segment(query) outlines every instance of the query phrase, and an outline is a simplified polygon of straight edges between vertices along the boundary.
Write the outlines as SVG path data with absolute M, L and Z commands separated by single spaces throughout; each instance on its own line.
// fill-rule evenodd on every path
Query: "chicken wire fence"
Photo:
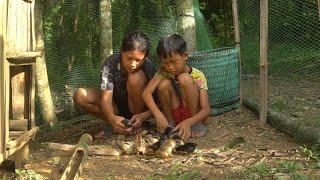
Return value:
M 275 111 L 280 112 L 291 118 L 292 123 L 296 123 L 303 126 L 314 128 L 320 127 L 320 64 L 320 17 L 317 0 L 269 0 L 268 31 L 268 107 Z M 238 4 L 241 38 L 242 80 L 243 95 L 255 100 L 259 100 L 259 47 L 260 19 L 260 4 L 258 0 L 239 0 Z
M 72 97 L 75 90 L 79 87 L 86 87 L 97 88 L 99 81 L 101 61 L 100 56 L 100 18 L 99 1 L 75 0 L 49 1 L 44 5 L 43 12 L 46 60 L 50 86 L 52 93 L 57 115 L 60 120 L 69 119 L 83 113 L 74 107 Z M 158 59 L 156 53 L 156 48 L 158 40 L 164 35 L 174 33 L 178 33 L 178 22 L 181 17 L 177 12 L 177 7 L 175 1 L 165 0 L 111 0 L 112 26 L 112 39 L 114 52 L 119 51 L 122 38 L 129 32 L 136 29 L 143 31 L 150 39 L 152 45 L 150 56 L 154 63 L 158 65 Z M 200 11 L 199 1 L 195 0 L 193 2 L 194 17 L 196 25 L 197 51 L 203 51 L 213 49 L 212 42 L 213 38 L 203 16 Z M 239 86 L 236 86 L 237 90 L 230 93 L 237 93 L 229 97 L 238 96 Z M 219 87 L 225 88 L 231 84 L 224 84 Z M 37 113 L 37 120 L 41 119 L 40 113 Z M 238 67 L 231 73 L 238 73 Z M 220 98 L 226 98 L 225 93 Z M 237 55 L 232 57 L 237 59 Z M 233 53 L 236 51 L 229 51 Z M 223 81 L 216 81 L 223 83 Z M 239 78 L 238 75 L 234 76 Z

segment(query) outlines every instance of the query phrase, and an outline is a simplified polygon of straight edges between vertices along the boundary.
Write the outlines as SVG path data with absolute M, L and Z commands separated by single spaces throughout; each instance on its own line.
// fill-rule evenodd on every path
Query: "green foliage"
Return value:
M 297 162 L 283 162 L 279 164 L 277 168 L 279 170 L 277 171 L 288 173 L 293 173 L 301 169 L 304 166 L 301 163 Z
M 169 180 L 174 180 L 178 179 L 185 180 L 197 179 L 201 178 L 201 174 L 199 172 L 195 171 L 187 172 L 183 170 L 183 168 L 184 166 L 180 164 L 176 164 L 174 165 L 173 165 L 169 172 L 164 178 L 164 179 Z
M 28 169 L 16 169 L 15 172 L 16 175 L 18 180 L 41 180 L 48 179 L 44 177 L 37 173 L 32 170 Z
M 208 25 L 210 30 L 209 29 L 210 34 L 208 37 L 211 41 L 214 47 L 226 47 L 233 46 L 234 39 L 233 38 L 233 29 L 232 12 L 231 3 L 226 1 L 226 2 L 219 3 L 219 7 L 216 7 L 217 2 L 211 1 L 199 0 L 200 4 L 200 8 L 201 12 L 205 15 L 206 21 Z

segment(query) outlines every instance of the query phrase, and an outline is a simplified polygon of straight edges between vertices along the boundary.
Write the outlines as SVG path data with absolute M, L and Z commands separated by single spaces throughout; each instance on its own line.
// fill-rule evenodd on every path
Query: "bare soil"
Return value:
M 316 165 L 316 161 L 304 155 L 301 151 L 301 145 L 296 144 L 293 139 L 284 134 L 277 131 L 271 127 L 261 128 L 256 116 L 250 111 L 244 108 L 240 109 L 210 118 L 207 122 L 208 134 L 204 137 L 189 140 L 198 144 L 198 150 L 195 154 L 181 155 L 175 155 L 168 159 L 164 160 L 153 157 L 140 155 L 120 156 L 89 156 L 85 162 L 81 176 L 81 179 L 187 179 L 246 179 L 250 177 L 261 177 L 269 179 L 280 177 L 294 177 L 290 167 L 286 169 L 281 169 L 279 164 L 288 165 L 298 163 L 300 167 L 294 173 L 314 179 L 320 179 L 320 170 Z M 91 116 L 86 115 L 60 124 L 50 128 L 43 128 L 38 134 L 36 139 L 30 143 L 30 156 L 25 169 L 32 173 L 23 176 L 28 177 L 38 175 L 45 179 L 59 179 L 72 153 L 48 149 L 47 142 L 55 142 L 71 144 L 76 144 L 80 136 L 84 133 L 89 133 L 93 135 L 102 129 L 111 128 L 104 122 Z M 4 162 L 0 168 L 0 173 L 1 177 L 5 174 L 7 178 L 14 178 L 14 164 L 9 157 L 9 161 Z M 112 140 L 120 138 L 110 130 L 103 139 L 93 141 L 93 145 L 101 145 L 110 146 Z M 227 146 L 233 139 L 241 137 L 246 141 L 232 149 L 228 149 Z

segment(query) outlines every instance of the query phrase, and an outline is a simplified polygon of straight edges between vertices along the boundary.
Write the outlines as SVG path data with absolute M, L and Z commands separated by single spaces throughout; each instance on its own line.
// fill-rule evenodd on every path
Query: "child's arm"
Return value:
M 104 118 L 105 116 L 110 123 L 115 131 L 124 134 L 129 132 L 133 129 L 131 128 L 126 128 L 122 121 L 125 118 L 120 116 L 115 115 L 114 110 L 112 103 L 113 91 L 111 90 L 102 90 L 101 93 L 101 98 L 100 105 L 102 112 Z
M 173 131 L 179 129 L 179 135 L 182 139 L 186 140 L 190 137 L 192 133 L 191 129 L 192 125 L 200 121 L 204 120 L 208 117 L 211 110 L 210 103 L 209 104 L 208 94 L 207 90 L 203 89 L 200 89 L 199 91 L 199 95 L 200 111 L 196 114 L 189 118 L 183 121 L 175 127 Z
M 168 122 L 165 116 L 164 115 L 157 106 L 154 100 L 152 95 L 156 90 L 157 86 L 158 86 L 162 79 L 160 77 L 156 76 L 154 76 L 147 85 L 142 95 L 142 97 L 149 109 L 154 116 L 156 121 L 158 131 L 163 132 L 164 132 L 165 128 L 168 127 Z

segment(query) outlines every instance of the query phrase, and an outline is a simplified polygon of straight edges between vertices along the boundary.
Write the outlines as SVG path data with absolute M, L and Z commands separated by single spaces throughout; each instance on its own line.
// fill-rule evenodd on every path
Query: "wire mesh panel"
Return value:
M 269 0 L 269 20 L 268 67 L 268 99 L 269 107 L 276 111 L 284 113 L 294 121 L 299 122 L 301 125 L 313 127 L 320 127 L 320 94 L 319 92 L 320 86 L 319 82 L 320 78 L 320 22 L 316 0 Z M 243 81 L 244 95 L 256 99 L 259 95 L 258 89 L 259 59 L 259 0 L 243 0 L 239 2 L 239 10 L 241 34 L 241 38 L 243 69 Z
M 75 90 L 79 87 L 86 87 L 94 88 L 98 87 L 101 62 L 100 55 L 100 12 L 99 1 L 77 0 L 71 0 L 63 1 L 50 1 L 46 3 L 43 9 L 46 60 L 47 64 L 50 87 L 53 94 L 54 101 L 59 119 L 68 119 L 77 115 L 78 111 L 73 108 L 72 96 Z M 175 2 L 168 0 L 118 0 L 111 1 L 112 17 L 112 39 L 114 52 L 119 51 L 122 39 L 129 32 L 133 30 L 139 29 L 145 33 L 151 40 L 152 48 L 150 54 L 151 58 L 157 65 L 158 59 L 156 53 L 156 48 L 159 38 L 167 34 L 178 33 L 177 23 L 180 17 L 177 15 Z M 208 30 L 209 30 L 199 9 L 199 2 L 195 0 L 194 5 L 195 17 L 197 29 L 197 43 L 200 50 L 212 49 L 212 45 L 209 39 Z M 37 119 L 42 119 L 39 115 Z
M 210 103 L 212 107 L 212 114 L 216 115 L 237 108 L 239 105 L 239 92 L 240 88 L 239 83 L 239 71 L 238 50 L 235 48 L 220 48 L 218 49 L 195 52 L 191 53 L 189 59 L 188 64 L 201 70 L 206 76 L 208 84 L 208 91 Z

